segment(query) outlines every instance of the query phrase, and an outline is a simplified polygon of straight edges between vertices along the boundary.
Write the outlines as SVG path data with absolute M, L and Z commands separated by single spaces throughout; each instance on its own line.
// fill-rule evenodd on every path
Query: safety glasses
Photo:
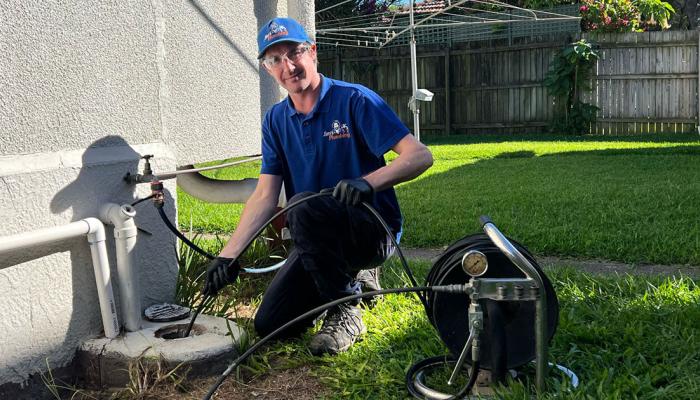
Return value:
M 308 45 L 301 45 L 287 52 L 282 54 L 266 56 L 261 59 L 261 63 L 268 69 L 274 69 L 278 68 L 282 66 L 285 59 L 289 60 L 293 63 L 298 61 L 311 47 Z

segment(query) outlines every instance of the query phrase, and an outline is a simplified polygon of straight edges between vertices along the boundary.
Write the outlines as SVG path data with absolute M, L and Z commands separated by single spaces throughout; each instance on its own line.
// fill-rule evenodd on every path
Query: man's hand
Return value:
M 202 292 L 206 296 L 213 296 L 224 287 L 229 284 L 235 282 L 241 268 L 239 262 L 235 259 L 223 257 L 216 257 L 208 264 L 206 279 Z
M 372 186 L 363 178 L 357 179 L 345 179 L 338 182 L 333 191 L 333 197 L 341 202 L 351 206 L 356 206 L 362 202 L 370 202 L 373 200 L 374 190 Z

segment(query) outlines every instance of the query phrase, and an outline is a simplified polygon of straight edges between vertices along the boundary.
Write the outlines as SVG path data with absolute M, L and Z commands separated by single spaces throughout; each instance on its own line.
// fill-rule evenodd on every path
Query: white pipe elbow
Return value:
M 90 217 L 82 220 L 88 225 L 87 239 L 90 244 L 94 244 L 100 242 L 104 242 L 106 239 L 105 229 L 103 223 L 97 218 Z
M 115 226 L 115 238 L 128 237 L 134 237 L 137 233 L 137 228 L 133 219 L 136 214 L 135 209 L 130 204 L 119 205 L 112 203 L 106 203 L 100 209 L 100 218 L 104 223 L 108 223 Z

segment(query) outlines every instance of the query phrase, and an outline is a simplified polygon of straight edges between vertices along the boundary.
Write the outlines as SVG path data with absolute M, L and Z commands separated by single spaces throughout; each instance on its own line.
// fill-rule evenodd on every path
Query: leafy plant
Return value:
M 595 115 L 598 108 L 592 105 L 580 101 L 580 91 L 591 89 L 589 83 L 593 66 L 598 59 L 598 55 L 593 48 L 592 44 L 583 39 L 567 46 L 557 53 L 551 63 L 544 82 L 550 94 L 557 99 L 557 115 L 551 127 L 553 131 L 570 132 L 579 134 L 587 132 L 591 123 L 595 120 Z
M 582 26 L 584 30 L 604 33 L 609 32 L 626 32 L 639 31 L 639 13 L 631 0 L 608 0 L 604 1 L 594 0 L 582 0 L 579 10 L 582 18 Z
M 204 282 L 209 259 L 181 243 L 178 258 L 179 265 L 175 299 L 177 303 L 189 307 L 197 306 L 202 299 L 201 290 Z M 283 260 L 288 252 L 285 244 L 274 229 L 270 228 L 265 231 L 247 250 L 239 259 L 244 267 L 259 268 L 272 265 Z M 242 284 L 240 277 L 236 283 L 223 289 L 220 295 L 208 302 L 203 309 L 203 313 L 219 316 L 235 316 L 235 308 L 242 295 L 249 296 L 249 292 L 259 292 L 258 280 L 252 277 L 246 276 L 246 284 Z M 205 239 L 201 233 L 190 234 L 190 240 L 199 247 L 211 254 L 218 254 L 224 246 L 224 240 L 217 235 L 213 238 Z
M 357 0 L 345 2 L 339 2 L 336 0 L 315 0 L 315 9 L 321 11 L 330 8 L 329 10 L 324 11 L 317 15 L 318 20 L 322 21 L 338 19 L 386 12 L 390 9 L 401 2 L 397 0 Z
M 662 0 L 582 0 L 579 10 L 582 18 L 582 26 L 584 30 L 604 33 L 611 32 L 630 32 L 670 28 L 669 19 L 675 11 L 670 4 Z
M 635 0 L 634 3 L 640 14 L 641 25 L 647 30 L 662 29 L 669 29 L 670 27 L 669 20 L 675 12 L 675 10 L 671 4 L 661 0 Z

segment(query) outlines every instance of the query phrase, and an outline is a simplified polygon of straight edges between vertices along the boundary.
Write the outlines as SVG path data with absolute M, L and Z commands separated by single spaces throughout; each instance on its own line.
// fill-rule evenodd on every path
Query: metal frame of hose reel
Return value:
M 513 264 L 525 274 L 526 279 L 489 279 L 471 278 L 480 281 L 479 287 L 485 292 L 479 294 L 480 298 L 486 298 L 499 301 L 504 300 L 535 301 L 535 336 L 536 388 L 539 393 L 544 390 L 547 365 L 548 344 L 546 339 L 547 333 L 547 300 L 545 294 L 544 280 L 537 270 L 521 252 L 504 236 L 487 216 L 481 216 L 480 221 L 485 232 L 496 246 L 500 249 Z
M 466 284 L 451 285 L 451 292 L 466 294 L 469 298 L 468 318 L 469 334 L 447 383 L 452 385 L 465 364 L 470 347 L 472 355 L 472 362 L 480 362 L 480 335 L 484 328 L 484 315 L 479 300 L 509 301 L 535 301 L 535 318 L 534 322 L 535 338 L 536 390 L 540 393 L 544 391 L 548 349 L 547 340 L 547 299 L 544 280 L 537 269 L 533 265 L 497 228 L 488 216 L 481 216 L 480 220 L 483 230 L 496 247 L 524 274 L 526 278 L 482 278 L 488 268 L 487 256 L 477 250 L 470 250 L 462 256 L 462 269 L 471 277 Z M 438 399 L 454 398 L 452 396 L 429 388 L 422 382 L 422 372 L 416 375 L 416 388 L 429 398 Z

